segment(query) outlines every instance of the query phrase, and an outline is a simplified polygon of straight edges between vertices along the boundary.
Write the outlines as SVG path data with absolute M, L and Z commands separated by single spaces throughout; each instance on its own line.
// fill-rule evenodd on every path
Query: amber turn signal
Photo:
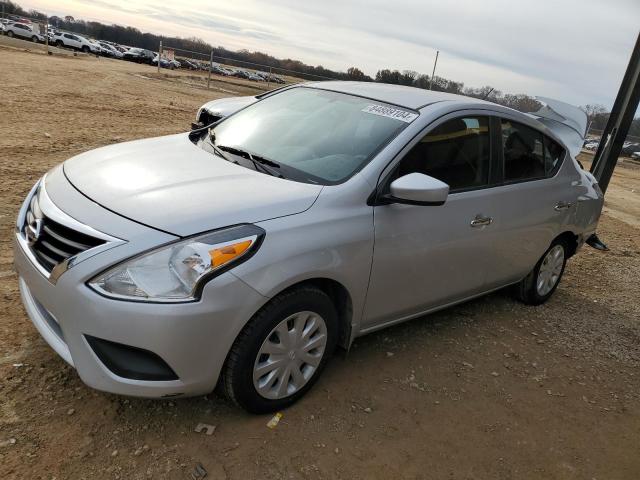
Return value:
M 253 242 L 252 240 L 248 240 L 217 248 L 209 251 L 211 259 L 211 267 L 216 268 L 225 264 L 246 252 Z

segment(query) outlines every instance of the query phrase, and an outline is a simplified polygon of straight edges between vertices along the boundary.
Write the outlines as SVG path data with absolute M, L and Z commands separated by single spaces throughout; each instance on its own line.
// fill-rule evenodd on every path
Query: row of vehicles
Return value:
M 260 82 L 264 82 L 268 81 L 280 84 L 286 83 L 284 79 L 278 76 L 268 72 L 256 71 L 249 71 L 240 69 L 236 69 L 216 64 L 212 66 L 212 73 L 225 76 L 231 76 Z M 208 65 L 206 67 L 208 70 Z
M 640 143 L 627 141 L 625 141 L 621 150 L 621 156 L 627 156 L 633 159 L 640 160 Z M 585 140 L 583 147 L 584 149 L 592 151 L 596 151 L 600 143 L 600 138 L 593 138 Z
M 93 40 L 78 34 L 60 31 L 50 27 L 48 27 L 45 35 L 39 26 L 27 21 L 17 21 L 3 18 L 0 22 L 0 29 L 1 33 L 10 37 L 16 37 L 30 40 L 36 43 L 44 43 L 47 41 L 51 45 L 63 48 L 70 48 L 89 53 L 123 59 L 128 49 L 112 42 Z
M 75 33 L 65 32 L 49 27 L 46 34 L 49 44 L 61 48 L 67 48 L 103 56 L 157 66 L 159 61 L 161 68 L 175 69 L 184 68 L 191 70 L 208 70 L 210 67 L 209 63 L 190 59 L 178 59 L 159 58 L 159 53 L 143 48 L 122 46 L 116 43 L 103 40 L 93 40 Z M 44 43 L 47 39 L 41 32 L 38 26 L 26 21 L 16 21 L 3 18 L 0 22 L 0 31 L 10 37 L 17 37 L 30 40 L 37 43 Z M 271 82 L 284 85 L 285 79 L 268 72 L 252 71 L 221 66 L 215 63 L 211 68 L 212 73 L 224 76 L 230 76 L 258 82 Z

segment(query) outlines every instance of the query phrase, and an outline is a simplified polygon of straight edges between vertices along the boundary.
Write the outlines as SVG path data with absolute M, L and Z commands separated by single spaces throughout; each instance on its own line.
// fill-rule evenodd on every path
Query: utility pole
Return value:
M 439 50 L 438 52 L 437 50 L 433 68 L 432 75 L 430 79 L 429 86 L 429 90 L 432 90 L 433 80 L 434 77 L 439 54 Z
M 207 89 L 211 88 L 210 87 L 211 75 L 212 71 L 213 59 L 213 50 L 211 50 L 210 57 L 209 69 L 207 83 Z
M 48 14 L 45 18 L 45 30 L 44 32 L 45 42 L 47 54 L 50 54 L 49 47 L 49 21 Z
M 157 68 L 157 72 L 160 73 L 161 64 L 163 47 L 162 44 L 162 40 L 160 40 L 159 47 L 158 55 Z

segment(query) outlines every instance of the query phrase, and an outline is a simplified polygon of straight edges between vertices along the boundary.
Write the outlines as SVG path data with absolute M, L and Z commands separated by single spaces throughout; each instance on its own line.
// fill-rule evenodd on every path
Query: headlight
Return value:
M 101 294 L 115 298 L 138 301 L 165 302 L 180 302 L 196 300 L 205 281 L 248 259 L 258 248 L 265 234 L 264 230 L 259 227 L 246 224 L 208 233 L 170 244 L 128 260 L 106 271 L 89 281 L 89 286 Z

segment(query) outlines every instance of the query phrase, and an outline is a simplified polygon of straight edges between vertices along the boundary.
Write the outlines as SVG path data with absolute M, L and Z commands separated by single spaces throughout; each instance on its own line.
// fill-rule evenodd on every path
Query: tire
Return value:
M 568 248 L 565 241 L 559 240 L 555 240 L 543 255 L 534 268 L 527 276 L 516 285 L 515 290 L 515 297 L 526 305 L 539 305 L 544 303 L 552 296 L 560 282 L 566 265 Z
M 338 334 L 338 318 L 334 304 L 326 293 L 312 286 L 302 286 L 281 294 L 273 299 L 256 314 L 237 337 L 227 357 L 221 376 L 220 386 L 230 400 L 251 413 L 267 413 L 282 409 L 294 403 L 310 389 L 318 378 L 336 347 Z M 308 345 L 319 345 L 324 340 L 324 348 L 308 348 Z M 306 332 L 301 339 L 295 335 L 296 331 Z M 283 331 L 293 337 L 282 337 Z M 269 367 L 276 364 L 280 364 L 278 368 Z M 270 353 L 263 353 L 266 348 Z
M 7 34 L 8 37 L 12 38 L 14 37 L 14 33 L 12 31 L 8 31 Z
M 84 45 L 83 45 L 81 49 L 83 53 L 89 53 L 90 49 L 88 46 Z
M 64 46 L 62 41 L 60 40 L 56 40 L 55 45 L 58 48 L 62 48 Z
M 32 36 L 31 38 L 32 42 L 37 43 L 38 43 L 38 37 L 36 36 Z

